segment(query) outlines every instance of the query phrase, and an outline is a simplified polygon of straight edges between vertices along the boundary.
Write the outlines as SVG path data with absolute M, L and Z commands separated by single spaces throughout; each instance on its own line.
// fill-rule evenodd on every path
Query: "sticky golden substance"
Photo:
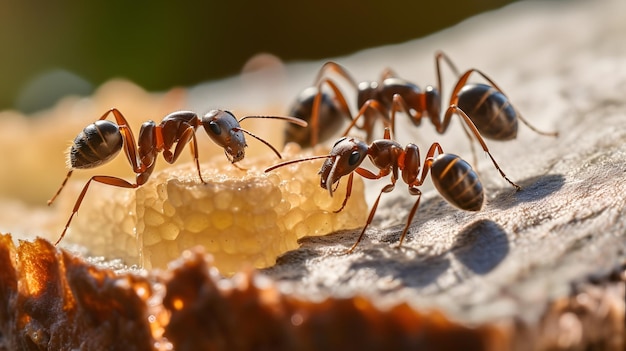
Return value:
M 274 161 L 265 155 L 245 159 L 241 164 L 247 171 L 235 168 L 224 158 L 216 158 L 209 164 L 200 165 L 206 184 L 201 183 L 192 164 L 184 164 L 156 172 L 147 184 L 135 190 L 123 189 L 98 185 L 90 189 L 91 195 L 84 202 L 65 239 L 85 246 L 97 255 L 122 258 L 127 264 L 139 264 L 146 268 L 164 267 L 184 250 L 202 244 L 215 258 L 215 264 L 223 274 L 233 273 L 245 265 L 261 268 L 273 265 L 278 256 L 298 247 L 297 240 L 305 236 L 328 234 L 338 230 L 358 228 L 365 222 L 367 210 L 362 179 L 355 177 L 352 195 L 345 209 L 337 214 L 332 212 L 340 207 L 345 195 L 345 184 L 341 185 L 332 198 L 319 185 L 318 170 L 322 161 L 297 163 L 268 173 L 262 171 Z M 300 154 L 300 148 L 294 144 L 289 146 L 283 153 L 285 160 L 328 152 L 320 149 Z
M 297 240 L 307 235 L 324 235 L 341 229 L 356 228 L 364 223 L 367 209 L 364 199 L 362 182 L 355 182 L 352 198 L 344 210 L 336 214 L 331 212 L 339 208 L 344 197 L 346 187 L 341 187 L 335 197 L 331 198 L 319 187 L 318 162 L 303 163 L 270 173 L 263 173 L 263 168 L 267 165 L 268 157 L 247 159 L 242 164 L 249 171 L 241 171 L 222 161 L 210 169 L 205 165 L 203 175 L 209 184 L 201 184 L 190 167 L 172 168 L 157 175 L 150 186 L 145 186 L 137 190 L 137 231 L 143 246 L 143 263 L 145 267 L 164 267 L 169 261 L 178 257 L 181 251 L 197 245 L 204 245 L 214 256 L 217 267 L 224 273 L 231 273 L 240 269 L 244 262 L 258 268 L 271 266 L 280 254 L 298 247 Z M 285 152 L 292 158 L 299 150 L 297 146 Z M 315 201 L 321 196 L 328 198 L 326 202 Z

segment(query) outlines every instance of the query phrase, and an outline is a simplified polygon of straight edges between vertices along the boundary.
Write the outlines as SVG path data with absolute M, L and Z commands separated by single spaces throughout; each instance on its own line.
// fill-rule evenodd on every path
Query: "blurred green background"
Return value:
M 66 93 L 88 94 L 106 80 L 122 76 L 152 91 L 162 90 L 175 86 L 186 86 L 236 74 L 250 57 L 259 52 L 269 52 L 287 61 L 314 59 L 348 54 L 364 48 L 402 42 L 420 37 L 457 23 L 470 16 L 505 5 L 512 0 L 386 1 L 361 0 L 273 1 L 203 1 L 192 2 L 156 1 L 152 2 L 134 1 L 19 1 L 0 0 L 0 109 L 16 108 L 29 113 L 49 106 Z

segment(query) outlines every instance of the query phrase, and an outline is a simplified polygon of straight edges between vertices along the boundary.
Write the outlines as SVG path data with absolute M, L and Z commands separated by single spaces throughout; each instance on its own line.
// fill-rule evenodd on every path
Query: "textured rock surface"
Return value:
M 547 317 L 551 302 L 581 293 L 576 282 L 585 282 L 589 276 L 605 277 L 624 263 L 626 240 L 626 181 L 626 47 L 622 44 L 626 25 L 619 17 L 626 9 L 624 2 L 521 3 L 478 17 L 431 37 L 394 47 L 372 49 L 341 61 L 357 78 L 374 79 L 386 63 L 400 74 L 425 85 L 434 81 L 432 52 L 440 48 L 450 55 L 460 69 L 476 67 L 490 75 L 508 95 L 527 120 L 542 130 L 559 130 L 559 138 L 539 136 L 521 124 L 518 139 L 503 143 L 486 141 L 505 172 L 524 189 L 518 193 L 502 181 L 486 158 L 480 158 L 479 170 L 488 192 L 487 204 L 480 213 L 465 213 L 453 208 L 432 190 L 426 192 L 403 248 L 398 250 L 394 248 L 413 200 L 400 185 L 386 199 L 364 241 L 352 255 L 342 255 L 343 250 L 353 243 L 358 232 L 345 232 L 319 238 L 303 239 L 301 248 L 285 255 L 276 266 L 265 272 L 299 294 L 341 296 L 359 293 L 368 295 L 383 306 L 406 300 L 419 309 L 441 309 L 458 320 L 477 323 L 515 320 L 532 329 L 547 325 L 550 318 L 559 322 L 544 330 L 543 337 L 566 338 L 555 342 L 550 347 L 564 348 L 587 343 L 618 348 L 623 344 L 623 319 L 615 318 L 605 310 L 591 308 L 594 318 L 586 319 L 573 313 Z M 458 128 L 440 137 L 424 122 L 418 131 L 406 127 L 397 138 L 403 143 L 417 140 L 422 149 L 428 148 L 431 139 L 440 141 L 446 151 L 458 153 L 471 160 L 466 141 Z M 616 302 L 614 312 L 624 315 L 624 283 L 615 283 L 606 293 L 605 299 Z M 596 325 L 604 325 L 622 344 L 597 342 Z M 383 186 L 366 180 L 366 184 L 374 194 Z M 448 77 L 445 90 L 448 94 L 454 82 Z M 372 71 L 372 61 L 381 66 Z M 519 341 L 529 335 L 521 333 Z

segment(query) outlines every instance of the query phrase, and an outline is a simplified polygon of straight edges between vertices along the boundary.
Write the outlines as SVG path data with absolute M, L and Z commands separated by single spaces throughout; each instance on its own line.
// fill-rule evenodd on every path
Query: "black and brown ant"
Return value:
M 202 126 L 213 141 L 224 149 L 225 155 L 233 165 L 244 158 L 246 144 L 244 133 L 250 135 L 268 146 L 281 159 L 280 153 L 269 143 L 241 127 L 240 122 L 248 118 L 259 118 L 278 119 L 306 127 L 308 122 L 292 117 L 280 116 L 247 116 L 238 120 L 231 112 L 222 110 L 211 110 L 201 118 L 193 111 L 177 111 L 166 116 L 158 125 L 153 121 L 144 122 L 140 129 L 137 144 L 128 122 L 119 110 L 113 108 L 104 113 L 97 121 L 85 127 L 74 140 L 69 150 L 67 161 L 69 170 L 57 193 L 47 202 L 50 206 L 60 193 L 75 169 L 91 169 L 110 161 L 123 149 L 136 177 L 134 184 L 118 177 L 102 175 L 93 176 L 86 183 L 77 199 L 70 217 L 56 245 L 62 240 L 92 181 L 124 188 L 136 188 L 146 183 L 155 167 L 157 155 L 161 152 L 166 162 L 173 164 L 179 157 L 185 147 L 189 143 L 200 181 L 206 183 L 202 177 L 198 157 L 198 148 L 195 133 L 197 128 Z M 111 114 L 115 117 L 115 122 L 105 119 Z
M 544 132 L 537 129 L 528 122 L 522 116 L 513 106 L 508 98 L 495 82 L 480 70 L 472 68 L 461 75 L 447 55 L 440 51 L 435 54 L 435 66 L 437 78 L 437 87 L 427 86 L 423 91 L 415 84 L 399 77 L 390 69 L 383 70 L 380 81 L 366 81 L 358 83 L 343 66 L 334 62 L 326 62 L 319 71 L 315 80 L 316 97 L 310 98 L 299 98 L 292 110 L 308 110 L 298 105 L 312 104 L 309 116 L 303 114 L 299 117 L 310 121 L 310 139 L 313 146 L 317 142 L 320 132 L 330 119 L 338 115 L 325 117 L 323 111 L 342 111 L 341 115 L 353 120 L 343 134 L 345 137 L 354 126 L 365 132 L 368 142 L 373 134 L 373 127 L 376 119 L 382 119 L 386 127 L 390 127 L 394 132 L 396 112 L 406 112 L 414 125 L 419 126 L 423 117 L 428 117 L 438 133 L 443 134 L 448 128 L 452 115 L 463 109 L 471 119 L 464 124 L 474 124 L 484 138 L 503 141 L 517 138 L 518 120 L 540 135 L 557 136 L 557 132 Z M 442 120 L 441 118 L 442 100 L 441 96 L 442 86 L 441 63 L 443 59 L 458 78 Z M 343 95 L 336 82 L 327 76 L 332 72 L 337 74 L 345 80 L 356 90 L 359 112 L 353 117 Z M 472 72 L 481 76 L 490 84 L 466 84 Z M 330 87 L 334 94 L 334 98 L 325 97 L 324 86 Z M 360 126 L 355 125 L 362 116 L 364 120 Z
M 373 141 L 370 145 L 353 137 L 343 137 L 336 142 L 329 154 L 288 161 L 266 168 L 265 173 L 277 168 L 300 162 L 319 159 L 326 159 L 320 170 L 321 179 L 320 186 L 328 191 L 331 197 L 341 177 L 348 175 L 346 195 L 341 206 L 336 212 L 343 210 L 351 194 L 354 172 L 367 179 L 379 179 L 391 174 L 391 182 L 382 188 L 371 209 L 367 221 L 355 243 L 348 251 L 349 254 L 357 247 L 374 216 L 382 194 L 391 192 L 394 188 L 397 180 L 401 178 L 408 186 L 409 193 L 418 198 L 411 209 L 397 247 L 401 246 L 418 207 L 422 193 L 419 189 L 429 172 L 436 188 L 447 201 L 458 208 L 469 211 L 480 211 L 484 201 L 484 191 L 478 176 L 469 164 L 458 156 L 444 153 L 439 143 L 433 143 L 428 150 L 422 168 L 420 162 L 420 153 L 417 145 L 410 143 L 404 148 L 398 143 L 390 139 L 390 131 L 386 127 L 384 138 Z M 367 156 L 380 171 L 376 174 L 360 166 Z

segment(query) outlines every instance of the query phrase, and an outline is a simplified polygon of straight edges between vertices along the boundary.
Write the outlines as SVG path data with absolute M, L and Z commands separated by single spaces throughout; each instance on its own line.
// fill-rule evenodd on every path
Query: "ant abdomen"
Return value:
M 81 131 L 74 140 L 69 152 L 69 161 L 71 168 L 82 169 L 86 169 L 93 168 L 106 163 L 117 155 L 122 148 L 123 144 L 123 139 L 118 126 L 113 122 L 106 120 L 99 120 L 94 123 L 90 124 Z
M 506 96 L 492 86 L 484 84 L 467 84 L 458 92 L 458 107 L 468 115 L 480 132 L 482 136 L 489 139 L 502 141 L 515 139 L 517 135 L 518 125 L 518 114 Z
M 484 200 L 484 190 L 476 172 L 472 168 L 469 164 L 458 156 L 453 154 L 440 154 L 434 160 L 430 168 L 433 183 L 440 193 L 448 202 L 461 209 L 469 211 L 479 211 L 482 207 Z
M 319 118 L 318 122 L 319 128 L 319 140 L 322 141 L 329 139 L 333 136 L 346 120 L 351 119 L 339 107 L 337 102 L 328 94 L 322 91 L 319 109 Z M 319 89 L 315 87 L 309 87 L 300 93 L 287 115 L 296 117 L 308 122 L 311 122 L 312 111 L 315 98 Z M 303 128 L 292 124 L 288 124 L 284 132 L 285 142 L 295 142 L 304 147 L 311 146 L 311 133 L 309 129 Z

